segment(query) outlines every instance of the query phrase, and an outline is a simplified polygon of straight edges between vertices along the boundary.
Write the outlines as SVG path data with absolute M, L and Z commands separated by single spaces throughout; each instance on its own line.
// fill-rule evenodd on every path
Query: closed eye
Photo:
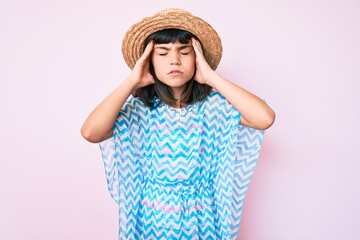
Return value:
M 181 52 L 182 55 L 187 55 L 191 52 Z

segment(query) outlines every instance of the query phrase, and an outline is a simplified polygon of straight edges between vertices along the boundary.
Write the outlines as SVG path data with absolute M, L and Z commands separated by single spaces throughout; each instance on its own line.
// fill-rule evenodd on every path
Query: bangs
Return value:
M 144 42 L 144 48 L 151 40 L 155 41 L 153 42 L 159 44 L 173 43 L 177 41 L 178 41 L 182 44 L 188 44 L 192 37 L 198 40 L 198 39 L 195 35 L 187 31 L 179 29 L 164 29 L 151 34 Z

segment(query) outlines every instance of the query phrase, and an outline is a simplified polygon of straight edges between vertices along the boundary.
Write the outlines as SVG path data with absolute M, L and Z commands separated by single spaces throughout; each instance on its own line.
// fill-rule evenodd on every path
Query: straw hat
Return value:
M 211 68 L 215 70 L 219 64 L 222 54 L 222 47 L 221 40 L 216 31 L 212 27 L 211 25 L 202 19 L 193 15 L 189 12 L 178 8 L 172 8 L 163 10 L 151 16 L 143 18 L 142 20 L 134 24 L 126 33 L 122 43 L 122 51 L 126 64 L 132 69 L 137 61 L 140 57 L 143 51 L 143 44 L 145 39 L 151 34 L 160 30 L 174 28 L 185 30 L 190 32 L 197 36 L 203 46 L 204 51 L 204 55 Z

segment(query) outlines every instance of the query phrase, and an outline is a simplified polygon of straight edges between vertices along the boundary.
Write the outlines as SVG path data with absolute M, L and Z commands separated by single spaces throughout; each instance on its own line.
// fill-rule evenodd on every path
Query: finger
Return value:
M 150 55 L 153 49 L 154 43 L 153 41 L 150 41 L 147 45 L 141 57 L 139 57 L 143 60 L 147 59 Z
M 192 45 L 196 54 L 197 56 L 199 51 L 199 50 L 195 39 L 193 38 L 191 38 Z
M 200 42 L 194 38 L 192 38 L 192 44 L 196 54 L 198 55 L 199 54 L 203 54 L 202 48 Z

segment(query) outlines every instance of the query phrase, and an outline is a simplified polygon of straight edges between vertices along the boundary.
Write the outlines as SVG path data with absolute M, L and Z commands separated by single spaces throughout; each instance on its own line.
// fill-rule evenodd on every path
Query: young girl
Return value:
M 221 40 L 216 32 L 208 23 L 186 11 L 179 9 L 166 9 L 142 20 L 131 27 L 124 38 L 122 48 L 124 59 L 132 71 L 117 89 L 98 105 L 85 122 L 81 130 L 83 137 L 90 142 L 99 143 L 104 161 L 109 191 L 119 207 L 119 239 L 236 239 L 239 228 L 243 201 L 259 154 L 263 136 L 263 131 L 273 124 L 275 116 L 271 108 L 261 99 L 219 75 L 215 70 L 220 60 L 222 52 Z

